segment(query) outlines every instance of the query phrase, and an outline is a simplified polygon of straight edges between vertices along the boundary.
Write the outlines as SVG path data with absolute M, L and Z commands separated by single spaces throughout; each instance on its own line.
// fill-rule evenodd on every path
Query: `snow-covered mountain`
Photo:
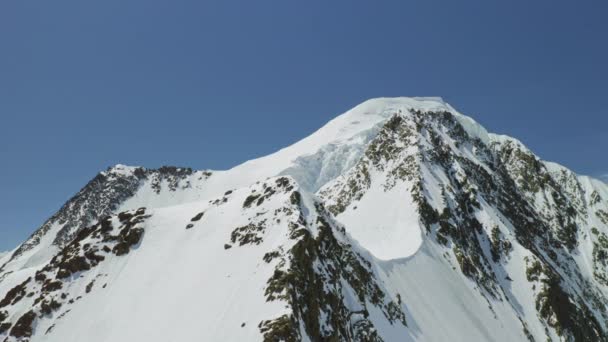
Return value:
M 369 100 L 337 117 L 306 139 L 268 156 L 247 162 L 227 171 L 196 171 L 186 168 L 164 167 L 156 170 L 118 165 L 99 174 L 16 249 L 0 258 L 0 340 L 7 341 L 275 341 L 442 341 L 446 340 L 481 341 L 603 341 L 608 340 L 608 185 L 598 180 L 576 174 L 562 166 L 541 160 L 516 139 L 489 133 L 472 119 L 461 114 L 439 98 L 384 98 Z

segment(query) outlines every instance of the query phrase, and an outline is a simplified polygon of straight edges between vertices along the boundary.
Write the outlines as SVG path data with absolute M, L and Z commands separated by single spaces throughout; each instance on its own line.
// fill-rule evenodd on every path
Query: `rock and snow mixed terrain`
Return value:
M 541 160 L 516 139 L 491 133 L 438 98 L 382 98 L 368 101 L 337 117 L 310 136 L 269 156 L 250 161 L 226 171 L 195 170 L 167 166 L 156 170 L 118 165 L 99 174 L 19 247 L 0 258 L 0 341 L 258 341 L 442 341 L 446 340 L 481 341 L 599 341 L 608 340 L 608 186 L 599 180 L 577 175 L 562 166 Z

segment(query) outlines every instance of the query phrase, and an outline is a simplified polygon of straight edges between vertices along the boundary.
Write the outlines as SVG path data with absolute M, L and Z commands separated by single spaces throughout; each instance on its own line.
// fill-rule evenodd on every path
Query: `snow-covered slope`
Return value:
M 12 252 L 9 251 L 2 251 L 4 252 L 0 252 L 0 264 L 3 264 L 3 260 L 4 260 L 10 257 L 10 253 Z
M 555 163 L 542 161 L 516 139 L 489 133 L 472 119 L 461 114 L 439 98 L 383 98 L 369 100 L 339 116 L 307 138 L 277 152 L 224 171 L 196 171 L 185 168 L 166 167 L 156 170 L 118 165 L 100 173 L 18 248 L 0 259 L 0 341 L 80 341 L 285 340 L 426 341 L 607 340 L 608 269 L 608 186 L 598 180 L 578 175 Z

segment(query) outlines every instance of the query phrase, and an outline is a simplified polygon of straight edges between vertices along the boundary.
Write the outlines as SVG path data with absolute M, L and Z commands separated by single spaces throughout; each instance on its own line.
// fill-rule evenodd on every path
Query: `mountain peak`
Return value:
M 142 167 L 134 166 L 130 166 L 122 164 L 118 164 L 109 167 L 104 171 L 100 172 L 100 175 L 107 177 L 129 177 L 134 175 L 138 170 L 142 171 L 146 170 Z
M 343 114 L 356 117 L 369 115 L 378 117 L 380 121 L 388 119 L 392 113 L 401 111 L 406 112 L 412 110 L 424 112 L 450 112 L 460 123 L 470 136 L 476 137 L 486 143 L 490 140 L 486 129 L 470 117 L 463 114 L 458 111 L 440 97 L 381 97 L 370 99 L 356 106 L 352 109 Z
M 309 136 L 270 155 L 246 162 L 227 171 L 202 171 L 166 166 L 155 170 L 118 164 L 99 174 L 55 214 L 7 261 L 0 269 L 0 340 L 14 341 L 129 340 L 334 340 L 338 341 L 483 340 L 606 340 L 608 326 L 608 187 L 539 158 L 516 139 L 489 133 L 479 124 L 436 97 L 371 98 L 338 116 Z

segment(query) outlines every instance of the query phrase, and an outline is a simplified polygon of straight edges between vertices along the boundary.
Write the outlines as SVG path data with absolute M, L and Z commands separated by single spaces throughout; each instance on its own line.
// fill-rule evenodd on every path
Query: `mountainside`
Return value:
M 118 165 L 99 174 L 16 249 L 0 257 L 0 341 L 188 341 L 192 340 L 339 341 L 442 341 L 446 340 L 545 341 L 608 341 L 608 186 L 599 180 L 577 175 L 563 166 L 541 160 L 516 139 L 491 133 L 438 98 L 385 98 L 369 100 L 332 120 L 314 134 L 285 149 L 225 171 L 195 171 L 187 168 L 165 167 L 156 170 Z

